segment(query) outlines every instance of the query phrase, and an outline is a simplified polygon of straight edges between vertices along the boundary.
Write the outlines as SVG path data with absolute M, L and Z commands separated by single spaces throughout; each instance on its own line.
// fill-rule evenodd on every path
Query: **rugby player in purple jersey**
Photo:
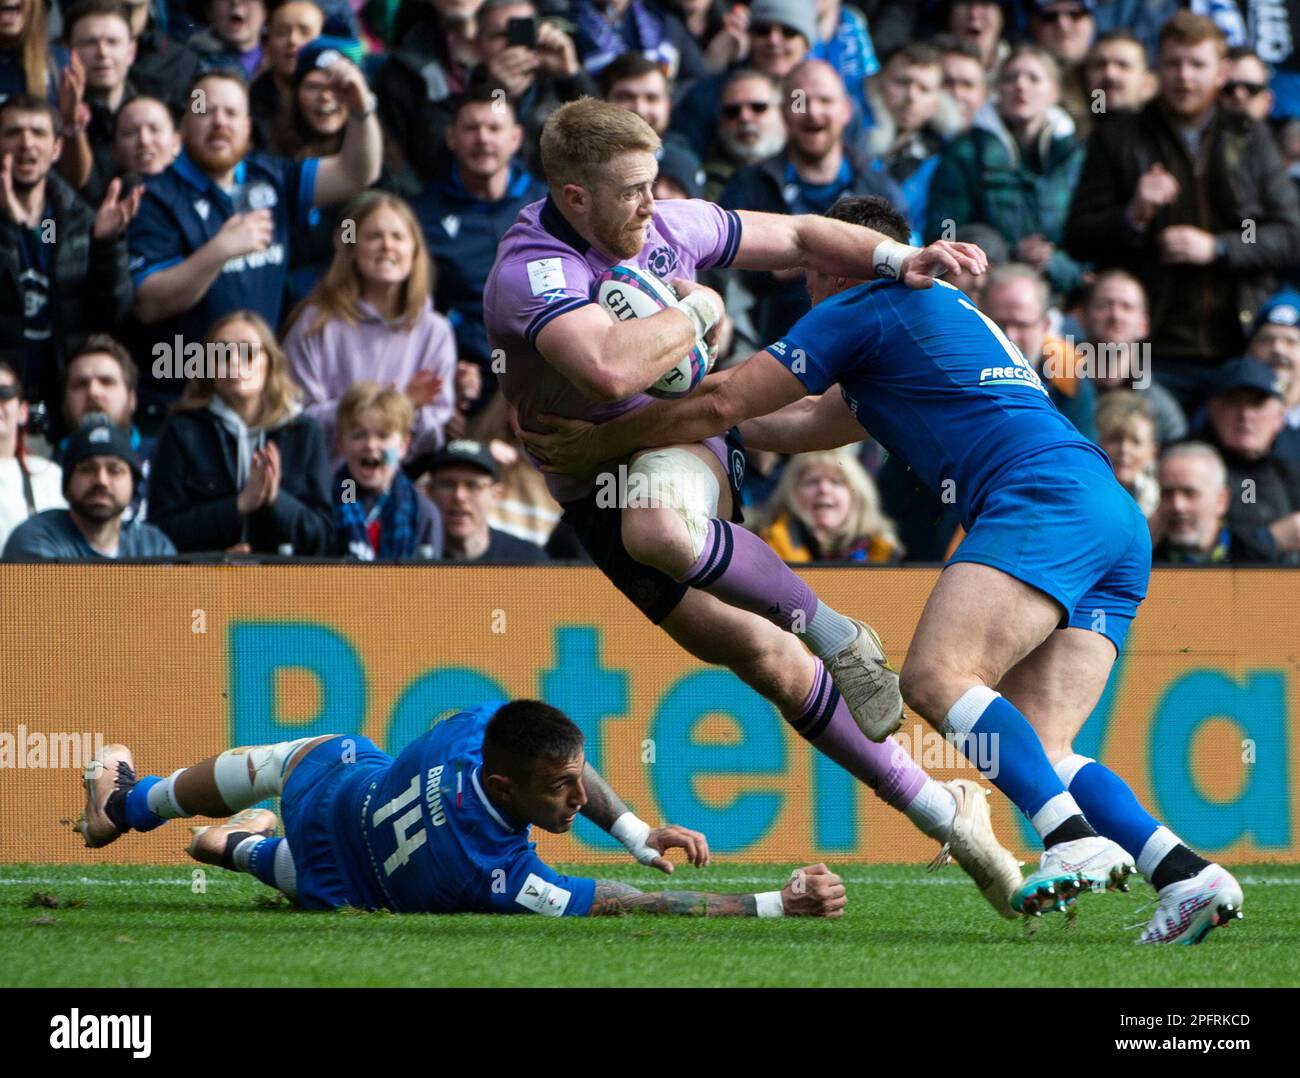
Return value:
M 558 108 L 543 128 L 540 153 L 550 195 L 526 207 L 503 238 L 484 295 L 484 316 L 501 386 L 525 430 L 544 431 L 546 414 L 601 423 L 651 402 L 645 392 L 700 340 L 708 341 L 724 311 L 718 293 L 692 281 L 700 270 L 723 267 L 792 272 L 807 269 L 852 278 L 888 277 L 925 289 L 944 271 L 983 272 L 987 262 L 977 246 L 942 241 L 920 249 L 827 217 L 731 212 L 701 200 L 654 201 L 659 137 L 635 114 L 589 98 Z M 872 629 L 829 608 L 762 541 L 736 524 L 745 454 L 737 442 L 718 437 L 634 454 L 594 480 L 547 476 L 569 522 L 599 568 L 646 616 L 701 661 L 725 665 L 774 704 L 796 731 L 943 845 L 937 863 L 950 851 L 1001 915 L 1012 916 L 1009 900 L 1021 883 L 1019 866 L 993 835 L 984 791 L 974 782 L 937 783 L 891 738 L 876 745 L 859 730 L 854 714 L 895 730 L 903 718 L 898 679 Z M 674 285 L 681 303 L 646 318 L 617 322 L 591 299 L 601 273 L 622 263 Z

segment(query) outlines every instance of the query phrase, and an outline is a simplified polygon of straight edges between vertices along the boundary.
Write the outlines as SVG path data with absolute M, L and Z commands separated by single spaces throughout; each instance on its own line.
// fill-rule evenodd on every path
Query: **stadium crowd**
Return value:
M 0 537 L 6 561 L 235 553 L 525 563 L 584 556 L 516 436 L 483 322 L 482 295 L 499 241 L 523 207 L 546 195 L 537 142 L 544 119 L 562 103 L 593 95 L 640 114 L 663 139 L 655 198 L 708 198 L 734 210 L 820 214 L 844 194 L 881 194 L 907 213 L 916 244 L 943 238 L 980 243 L 994 268 L 985 277 L 954 280 L 1038 372 L 1062 414 L 1104 450 L 1150 521 L 1158 562 L 1300 565 L 1300 8 L 1281 0 L 751 0 L 49 0 L 4 0 L 0 5 Z M 962 537 L 952 507 L 870 440 L 852 448 L 791 458 L 751 450 L 743 493 L 750 525 L 788 562 L 940 561 Z M 810 306 L 801 277 L 721 269 L 704 276 L 728 303 L 719 366 L 738 362 L 783 334 Z

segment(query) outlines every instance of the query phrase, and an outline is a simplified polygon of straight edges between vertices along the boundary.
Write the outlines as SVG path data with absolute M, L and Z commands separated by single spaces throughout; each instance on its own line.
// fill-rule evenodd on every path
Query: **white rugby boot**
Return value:
M 1011 900 L 1011 906 L 1016 912 L 1039 917 L 1044 910 L 1055 909 L 1064 913 L 1079 895 L 1090 891 L 1127 890 L 1127 880 L 1136 870 L 1133 858 L 1114 842 L 1099 836 L 1091 836 L 1056 844 L 1042 853 L 1039 869 L 1028 876 Z
M 943 784 L 953 795 L 957 803 L 957 809 L 948 838 L 928 868 L 934 871 L 946 864 L 950 857 L 958 863 L 976 884 L 980 891 L 1001 917 L 1013 919 L 1018 915 L 1011 905 L 1011 899 L 1022 883 L 1019 863 L 1012 853 L 1000 844 L 992 828 L 987 793 L 976 781 L 959 779 Z
M 1242 917 L 1243 893 L 1236 879 L 1219 865 L 1210 864 L 1194 877 L 1167 885 L 1158 892 L 1158 904 L 1146 928 L 1138 939 L 1138 943 L 1174 943 L 1192 945 L 1200 943 L 1213 928 L 1228 925 L 1231 921 Z

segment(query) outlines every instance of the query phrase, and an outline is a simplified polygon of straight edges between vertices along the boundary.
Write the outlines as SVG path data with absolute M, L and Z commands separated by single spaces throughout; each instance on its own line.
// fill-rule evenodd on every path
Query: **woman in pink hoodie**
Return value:
M 284 345 L 294 377 L 303 390 L 305 410 L 324 427 L 327 445 L 337 454 L 334 425 L 339 400 L 356 381 L 373 381 L 403 390 L 416 410 L 410 456 L 438 449 L 444 443 L 444 429 L 455 408 L 456 349 L 453 329 L 446 318 L 432 309 L 433 272 L 421 230 L 407 202 L 392 194 L 371 190 L 362 193 L 344 210 L 335 240 L 336 255 L 324 278 L 289 319 Z

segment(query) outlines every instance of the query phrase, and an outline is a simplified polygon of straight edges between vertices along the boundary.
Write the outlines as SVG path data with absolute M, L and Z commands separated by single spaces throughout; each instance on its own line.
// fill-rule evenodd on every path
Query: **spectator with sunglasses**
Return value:
M 1030 30 L 1034 42 L 1051 53 L 1064 68 L 1074 68 L 1084 60 L 1096 36 L 1096 26 L 1093 14 L 1096 0 L 1034 0 L 1030 17 Z
M 1076 128 L 1085 129 L 1091 115 L 1091 102 L 1085 98 L 1081 76 L 1084 62 L 1096 35 L 1096 26 L 1093 16 L 1094 0 L 1034 0 L 1030 17 L 1031 39 L 1055 58 L 1061 70 L 1061 91 L 1059 104 L 1075 122 Z
M 1273 96 L 1272 117 L 1279 120 L 1300 117 L 1300 51 L 1295 47 L 1300 40 L 1300 8 L 1289 0 L 1188 0 L 1187 6 L 1196 14 L 1209 17 L 1224 35 L 1230 49 L 1251 49 L 1268 68 L 1270 89 Z M 1255 82 L 1257 77 L 1251 74 L 1248 81 Z M 1230 78 L 1239 79 L 1234 73 Z
M 64 508 L 66 504 L 62 492 L 62 474 L 58 464 L 26 452 L 24 432 L 28 417 L 28 409 L 17 374 L 8 363 L 0 361 L 0 550 L 13 529 L 31 516 L 48 509 Z
M 880 195 L 905 214 L 906 201 L 898 184 L 883 172 L 873 167 L 860 146 L 844 136 L 853 111 L 839 76 L 826 61 L 810 59 L 798 65 L 784 82 L 782 113 L 788 141 L 782 154 L 738 171 L 722 193 L 720 204 L 726 209 L 798 215 L 824 213 L 843 195 Z M 810 308 L 802 273 L 774 273 L 740 270 L 739 278 L 754 297 L 753 323 L 760 339 L 774 340 Z
M 1227 56 L 1229 73 L 1221 94 L 1221 101 L 1226 110 L 1244 115 L 1261 122 L 1267 122 L 1274 105 L 1274 94 L 1270 88 L 1271 70 L 1254 51 L 1247 47 L 1241 46 L 1230 49 Z
M 807 0 L 754 0 L 749 6 L 749 19 L 747 27 L 748 66 L 776 80 L 783 80 L 801 62 L 809 56 L 817 40 L 817 25 L 814 5 Z M 713 134 L 721 90 L 729 76 L 719 74 L 700 79 L 683 94 L 676 104 L 671 124 L 672 130 L 683 136 L 697 155 L 704 157 Z
M 752 165 L 782 152 L 787 138 L 780 111 L 781 94 L 779 83 L 769 75 L 754 68 L 740 68 L 728 75 L 722 87 L 714 136 L 703 161 L 706 180 L 704 194 L 709 201 L 717 201 L 722 191 L 738 168 Z

